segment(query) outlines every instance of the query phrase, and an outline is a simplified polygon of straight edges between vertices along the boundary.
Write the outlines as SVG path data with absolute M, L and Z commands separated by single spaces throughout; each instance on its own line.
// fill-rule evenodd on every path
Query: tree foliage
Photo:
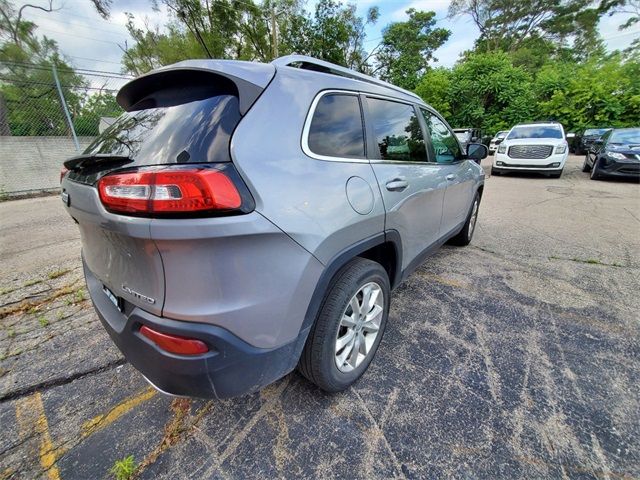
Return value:
M 417 11 L 412 8 L 406 11 L 409 17 L 408 21 L 392 23 L 383 30 L 383 37 L 381 47 L 377 57 L 378 66 L 377 70 L 381 78 L 404 88 L 413 89 L 417 86 L 419 78 L 428 70 L 430 62 L 434 60 L 433 52 L 445 43 L 451 34 L 449 30 L 442 28 L 435 28 L 435 12 L 429 12 Z

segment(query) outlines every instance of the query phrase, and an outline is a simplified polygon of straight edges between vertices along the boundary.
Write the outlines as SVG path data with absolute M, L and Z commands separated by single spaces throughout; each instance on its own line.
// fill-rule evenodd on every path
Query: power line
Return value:
M 64 68 L 58 68 L 60 71 L 76 73 L 91 76 L 99 76 L 108 78 L 123 79 L 132 79 L 132 76 L 116 72 L 111 72 L 79 68 L 70 69 Z M 40 65 L 23 62 L 7 61 L 1 60 L 0 64 L 8 64 L 17 66 L 26 67 L 37 70 L 42 70 L 51 71 L 51 67 L 44 65 Z
M 67 32 L 62 32 L 55 30 L 48 29 L 43 27 L 38 27 L 38 29 L 47 31 L 53 33 L 61 34 L 83 39 L 90 40 L 98 42 L 112 44 L 120 46 L 117 42 L 105 40 L 98 39 L 90 37 L 80 35 Z
M 19 80 L 13 79 L 8 77 L 0 76 L 0 80 L 6 81 L 14 84 L 31 85 L 46 86 L 51 87 L 55 87 L 54 83 L 41 82 L 28 80 Z M 81 86 L 67 85 L 61 85 L 61 87 L 72 89 L 91 90 L 95 90 L 109 92 L 116 92 L 120 90 L 116 89 L 111 89 L 96 87 Z

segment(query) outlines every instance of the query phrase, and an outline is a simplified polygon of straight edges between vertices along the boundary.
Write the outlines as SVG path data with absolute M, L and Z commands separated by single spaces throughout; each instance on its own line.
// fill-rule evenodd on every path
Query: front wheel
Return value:
M 300 359 L 298 369 L 305 377 L 325 391 L 334 392 L 345 390 L 363 375 L 374 357 L 386 326 L 389 308 L 390 286 L 387 272 L 380 264 L 357 256 L 341 269 L 336 275 L 326 295 L 315 323 L 309 335 Z
M 588 163 L 589 155 L 587 154 L 586 153 L 582 168 L 582 172 L 588 172 L 592 169 L 591 168 Z
M 602 177 L 601 176 L 598 171 L 597 164 L 598 166 L 598 161 L 597 156 L 595 160 L 594 158 L 593 164 L 591 168 L 590 179 L 593 180 L 598 180 Z
M 471 242 L 475 229 L 479 207 L 480 199 L 479 194 L 476 193 L 472 204 L 470 212 L 462 229 L 458 234 L 450 239 L 448 243 L 459 246 L 466 246 Z

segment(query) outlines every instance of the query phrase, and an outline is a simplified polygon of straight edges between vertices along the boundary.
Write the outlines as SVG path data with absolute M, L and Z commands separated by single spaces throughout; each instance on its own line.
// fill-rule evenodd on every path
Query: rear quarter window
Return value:
M 313 113 L 307 140 L 309 150 L 316 155 L 335 157 L 360 158 L 365 157 L 364 130 L 359 99 L 356 95 L 346 94 L 332 94 L 324 94 L 319 100 Z

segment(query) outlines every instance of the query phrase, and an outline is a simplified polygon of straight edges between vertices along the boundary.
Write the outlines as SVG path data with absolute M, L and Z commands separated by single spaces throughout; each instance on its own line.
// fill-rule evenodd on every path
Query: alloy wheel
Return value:
M 379 333 L 385 307 L 383 290 L 376 282 L 369 282 L 360 288 L 348 303 L 342 315 L 335 341 L 335 362 L 338 369 L 342 372 L 347 373 L 352 371 L 364 361 L 372 350 Z

